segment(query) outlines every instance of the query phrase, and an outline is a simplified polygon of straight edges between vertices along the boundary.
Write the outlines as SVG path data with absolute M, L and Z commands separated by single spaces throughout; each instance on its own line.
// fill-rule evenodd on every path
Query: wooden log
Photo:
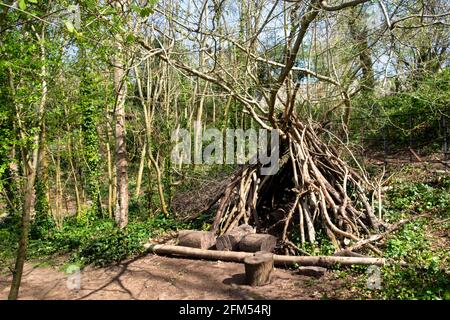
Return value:
M 186 230 L 180 230 L 178 236 L 178 244 L 181 246 L 194 248 L 205 249 L 209 249 L 214 246 L 216 241 L 214 233 L 206 231 Z
M 364 257 L 350 257 L 328 256 L 294 256 L 278 255 L 274 254 L 273 256 L 275 265 L 286 266 L 298 265 L 301 266 L 316 266 L 327 267 L 335 265 L 373 265 L 382 266 L 386 264 L 386 260 L 383 258 Z M 144 247 L 150 252 L 163 255 L 172 255 L 209 260 L 218 260 L 236 262 L 243 262 L 246 257 L 254 255 L 253 253 L 245 252 L 206 250 L 188 247 L 159 244 L 146 244 Z M 406 266 L 406 263 L 398 263 L 402 266 Z
M 248 234 L 242 238 L 242 239 L 239 243 L 239 249 L 242 251 L 251 252 L 255 252 L 262 251 L 271 252 L 275 249 L 277 238 L 271 235 L 267 234 Z
M 216 238 L 216 246 L 217 250 L 226 251 L 235 251 L 239 249 L 239 243 L 243 237 L 249 234 L 256 233 L 255 229 L 250 226 L 246 224 L 243 224 Z
M 322 267 L 312 266 L 300 266 L 299 268 L 298 266 L 297 272 L 298 274 L 312 277 L 319 278 L 323 276 L 326 273 L 327 269 Z
M 258 252 L 251 256 L 247 256 L 244 260 L 246 280 L 246 284 L 253 286 L 262 286 L 270 283 L 271 277 L 272 272 L 274 264 L 273 254 L 266 252 Z

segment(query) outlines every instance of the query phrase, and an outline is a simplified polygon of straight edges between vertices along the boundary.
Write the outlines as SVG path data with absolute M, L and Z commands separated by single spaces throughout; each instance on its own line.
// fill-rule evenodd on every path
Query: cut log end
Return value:
M 226 233 L 218 237 L 217 238 L 216 246 L 217 250 L 224 251 L 236 251 L 239 247 L 239 243 L 242 239 L 245 236 L 256 232 L 254 228 L 246 224 L 243 224 L 238 227 L 234 228 Z
M 210 249 L 215 246 L 216 242 L 215 234 L 211 232 L 206 231 L 184 230 L 180 230 L 178 237 L 178 245 L 188 247 L 203 249 Z
M 273 254 L 266 252 L 256 252 L 255 255 L 244 258 L 246 281 L 247 284 L 253 286 L 262 286 L 270 283 L 274 262 Z
M 248 234 L 242 238 L 242 239 L 239 243 L 239 248 L 241 251 L 252 252 L 264 251 L 265 252 L 273 252 L 276 246 L 277 238 L 271 235 L 267 234 Z

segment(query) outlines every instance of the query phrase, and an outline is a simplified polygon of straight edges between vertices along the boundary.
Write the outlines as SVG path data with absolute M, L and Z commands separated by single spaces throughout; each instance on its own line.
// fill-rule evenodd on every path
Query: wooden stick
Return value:
M 422 160 L 412 148 L 409 148 L 409 150 L 411 153 L 416 159 L 417 160 L 419 161 L 417 162 L 422 162 Z
M 418 215 L 408 219 L 403 219 L 399 221 L 393 225 L 386 231 L 382 233 L 374 235 L 366 239 L 361 240 L 349 247 L 341 251 L 348 251 L 346 252 L 353 251 L 359 249 L 360 249 L 366 245 L 368 245 L 368 246 L 373 242 L 379 241 L 391 233 L 397 230 L 402 226 L 405 224 L 415 220 L 422 217 L 429 216 L 429 213 L 424 214 Z

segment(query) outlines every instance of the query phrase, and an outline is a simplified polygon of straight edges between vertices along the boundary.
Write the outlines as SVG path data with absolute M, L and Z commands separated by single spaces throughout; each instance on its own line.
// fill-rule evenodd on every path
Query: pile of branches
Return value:
M 266 232 L 277 236 L 286 254 L 305 253 L 298 245 L 298 238 L 302 245 L 308 242 L 315 246 L 319 229 L 325 234 L 338 251 L 368 238 L 372 235 L 380 232 L 387 226 L 375 216 L 370 202 L 367 196 L 371 186 L 362 169 L 356 171 L 347 164 L 332 143 L 326 142 L 324 138 L 324 130 L 320 125 L 309 122 L 304 124 L 292 113 L 289 122 L 280 127 L 280 161 L 278 173 L 271 175 L 260 175 L 261 164 L 246 165 L 236 174 L 217 199 L 218 207 L 212 228 L 217 234 L 222 234 L 243 223 L 255 226 L 259 232 Z M 368 243 L 368 247 L 379 253 L 378 249 Z
M 211 209 L 212 205 L 216 203 L 221 192 L 228 185 L 229 185 L 235 173 L 231 176 L 220 173 L 213 174 L 212 178 L 210 172 L 208 172 L 209 176 L 207 177 L 202 175 L 193 177 L 188 177 L 184 180 L 180 182 L 180 185 L 185 184 L 190 186 L 189 190 L 180 191 L 176 191 L 171 203 L 171 208 L 176 214 L 178 219 L 189 221 L 196 219 L 203 213 Z

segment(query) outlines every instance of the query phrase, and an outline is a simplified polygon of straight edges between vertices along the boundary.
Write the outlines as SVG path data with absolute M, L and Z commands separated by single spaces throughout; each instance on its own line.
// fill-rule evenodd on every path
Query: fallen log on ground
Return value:
M 382 258 L 364 257 L 317 256 L 295 256 L 273 255 L 275 265 L 280 265 L 289 266 L 293 265 L 329 267 L 335 265 L 373 265 L 382 266 L 386 264 L 386 259 Z M 177 255 L 192 258 L 196 258 L 208 260 L 217 260 L 235 262 L 244 262 L 245 257 L 253 256 L 255 253 L 243 252 L 205 250 L 194 248 L 179 246 L 155 244 L 147 244 L 145 246 L 148 251 L 156 254 L 165 255 Z
M 256 232 L 254 228 L 246 224 L 236 227 L 224 234 L 218 237 L 217 236 L 216 245 L 217 250 L 224 251 L 236 251 L 239 247 L 239 243 L 242 239 L 244 237 L 249 234 L 253 234 Z
M 181 246 L 196 248 L 203 249 L 209 249 L 214 246 L 216 242 L 216 238 L 214 233 L 205 231 L 187 230 L 180 230 L 178 237 L 178 244 Z
M 271 235 L 267 234 L 248 234 L 242 238 L 242 239 L 239 243 L 239 250 L 247 252 L 254 252 L 263 251 L 272 252 L 275 248 L 277 242 L 277 238 Z

